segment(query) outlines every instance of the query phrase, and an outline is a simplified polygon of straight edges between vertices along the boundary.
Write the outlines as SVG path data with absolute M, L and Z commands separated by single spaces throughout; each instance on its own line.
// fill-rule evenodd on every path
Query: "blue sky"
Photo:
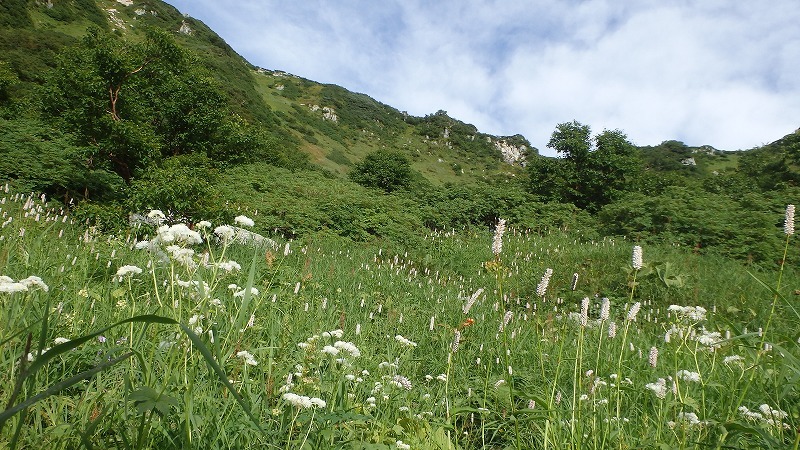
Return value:
M 771 142 L 800 127 L 800 0 L 713 0 L 461 1 L 389 0 L 379 1 L 167 0 L 185 14 L 203 21 L 253 64 L 270 69 L 282 70 L 319 82 L 336 84 L 420 117 L 444 109 L 450 116 L 475 125 L 482 132 L 498 135 L 523 134 L 543 154 L 554 155 L 545 145 L 557 124 L 574 120 L 590 125 L 594 132 L 621 128 L 636 145 L 653 145 L 671 139 L 728 150 L 747 149 Z

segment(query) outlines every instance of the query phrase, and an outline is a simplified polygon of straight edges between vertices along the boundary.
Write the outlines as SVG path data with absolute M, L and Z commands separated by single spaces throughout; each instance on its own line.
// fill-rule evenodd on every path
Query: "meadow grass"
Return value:
M 633 244 L 623 239 L 588 240 L 570 233 L 532 234 L 510 226 L 493 253 L 493 230 L 431 233 L 414 249 L 357 244 L 321 234 L 290 242 L 259 237 L 244 216 L 235 225 L 197 224 L 191 229 L 151 216 L 151 222 L 116 235 L 100 235 L 34 196 L 5 191 L 1 201 L 0 296 L 0 381 L 0 448 L 365 448 L 370 449 L 583 448 L 798 448 L 800 365 L 796 237 L 787 235 L 787 263 L 775 271 L 671 247 L 644 247 L 641 267 L 631 261 Z

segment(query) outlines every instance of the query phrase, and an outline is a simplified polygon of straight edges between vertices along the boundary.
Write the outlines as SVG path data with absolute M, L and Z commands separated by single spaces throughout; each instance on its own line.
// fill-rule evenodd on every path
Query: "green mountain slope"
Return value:
M 669 140 L 654 146 L 635 147 L 619 129 L 595 134 L 577 121 L 558 125 L 553 135 L 560 158 L 543 157 L 523 136 L 492 136 L 439 110 L 420 118 L 339 86 L 319 83 L 279 70 L 256 67 L 244 59 L 211 29 L 160 0 L 5 0 L 0 3 L 0 181 L 11 181 L 17 190 L 42 192 L 71 205 L 73 216 L 110 228 L 126 225 L 129 212 L 158 207 L 180 220 L 231 219 L 238 211 L 262 212 L 262 229 L 293 237 L 331 232 L 354 240 L 382 239 L 413 246 L 427 231 L 493 226 L 501 216 L 520 228 L 542 233 L 555 228 L 573 230 L 587 240 L 614 234 L 720 252 L 759 261 L 774 253 L 778 239 L 752 239 L 777 225 L 769 221 L 788 203 L 796 202 L 800 180 L 799 133 L 754 150 L 731 152 Z M 384 179 L 392 174 L 402 174 L 402 179 Z
M 180 46 L 196 55 L 200 64 L 217 80 L 232 110 L 248 121 L 260 123 L 283 144 L 308 155 L 313 163 L 334 174 L 344 175 L 370 151 L 387 148 L 403 152 L 412 160 L 413 167 L 427 179 L 436 184 L 471 181 L 498 174 L 519 172 L 519 168 L 502 162 L 501 148 L 522 152 L 537 153 L 523 137 L 497 137 L 481 133 L 474 127 L 447 116 L 442 111 L 424 118 L 412 117 L 363 95 L 332 85 L 324 85 L 276 70 L 267 70 L 252 66 L 199 20 L 184 16 L 176 9 L 161 1 L 55 0 L 50 2 L 3 2 L 7 14 L 0 30 L 0 52 L 22 82 L 14 88 L 14 95 L 23 95 L 44 82 L 46 73 L 57 66 L 57 54 L 65 48 L 76 45 L 90 27 L 98 27 L 133 41 L 144 39 L 144 30 L 150 26 L 166 31 Z

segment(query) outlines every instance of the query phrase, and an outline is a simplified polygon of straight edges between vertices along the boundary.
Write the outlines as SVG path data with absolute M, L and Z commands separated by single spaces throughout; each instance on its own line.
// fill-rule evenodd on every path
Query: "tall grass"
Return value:
M 229 228 L 150 223 L 114 236 L 96 234 L 34 196 L 6 192 L 0 204 L 3 223 L 0 241 L 0 268 L 4 289 L 24 279 L 27 291 L 0 293 L 0 399 L 2 407 L 1 448 L 430 448 L 785 448 L 798 446 L 800 359 L 795 290 L 800 289 L 796 267 L 786 263 L 778 273 L 672 247 L 645 247 L 642 268 L 631 267 L 631 243 L 619 238 L 590 241 L 568 234 L 535 235 L 510 228 L 502 238 L 502 250 L 493 255 L 491 232 L 431 233 L 417 247 L 406 251 L 346 243 L 323 235 L 290 242 L 259 239 L 246 221 Z M 553 273 L 543 290 L 540 277 L 550 267 Z M 786 262 L 797 245 L 788 238 Z

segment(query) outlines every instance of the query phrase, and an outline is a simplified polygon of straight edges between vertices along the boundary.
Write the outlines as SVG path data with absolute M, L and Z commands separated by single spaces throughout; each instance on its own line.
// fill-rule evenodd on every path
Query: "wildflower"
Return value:
M 469 313 L 470 310 L 480 295 L 484 292 L 484 288 L 480 288 L 472 294 L 467 300 L 462 308 L 462 311 L 465 315 Z
M 509 324 L 513 317 L 513 311 L 508 311 L 504 312 L 504 316 L 501 324 L 499 328 L 499 331 L 503 331 L 508 324 Z
M 6 293 L 25 292 L 29 290 L 24 284 L 15 282 L 9 283 L 0 283 L 0 293 Z
M 649 383 L 644 386 L 654 392 L 657 398 L 661 399 L 665 399 L 667 392 L 666 380 L 664 378 L 660 378 L 654 383 Z
M 343 330 L 339 329 L 335 330 L 333 330 L 327 333 L 331 336 L 335 338 L 340 338 L 342 337 L 344 333 Z
M 222 225 L 215 228 L 214 232 L 222 241 L 226 243 L 230 241 L 234 238 L 236 234 L 235 230 L 231 227 L 227 225 Z
M 391 383 L 397 387 L 407 390 L 412 390 L 412 384 L 409 379 L 401 375 L 396 375 L 392 378 Z
M 217 263 L 216 266 L 217 267 L 225 271 L 226 272 L 232 272 L 241 270 L 241 266 L 236 261 L 230 260 L 231 261 Z
M 451 344 L 451 352 L 455 354 L 458 349 L 460 344 L 461 335 L 461 332 L 457 329 L 454 331 L 454 335 L 453 340 Z
M 349 342 L 339 341 L 334 342 L 334 348 L 348 352 L 352 357 L 361 357 L 361 352 L 353 343 Z
M 58 337 L 54 339 L 54 343 L 55 345 L 59 345 L 70 341 L 69 339 L 61 337 Z
M 794 234 L 794 225 L 795 205 L 791 204 L 786 207 L 784 227 L 784 231 L 787 236 L 790 236 Z
M 580 324 L 582 327 L 586 327 L 588 323 L 588 315 L 589 303 L 590 301 L 588 297 L 584 297 L 582 300 L 581 305 L 580 320 Z
M 550 281 L 553 271 L 551 268 L 547 268 L 544 274 L 541 279 L 540 283 L 538 284 L 536 292 L 539 297 L 544 297 Z
M 773 409 L 766 404 L 762 404 L 759 408 L 761 412 L 751 411 L 745 406 L 741 406 L 737 409 L 744 418 L 751 421 L 764 423 L 776 428 L 781 428 L 788 429 L 789 425 L 782 422 L 784 418 L 788 417 L 787 413 L 781 410 Z
M 247 292 L 247 288 L 242 290 L 238 291 L 233 294 L 233 297 L 239 297 L 244 298 Z M 257 288 L 251 286 L 250 290 L 250 294 L 253 296 L 258 296 L 260 292 Z
M 49 292 L 49 288 L 43 281 L 40 277 L 33 275 L 19 281 L 19 283 L 24 285 L 29 288 L 35 286 L 39 288 L 45 292 Z
M 401 335 L 395 335 L 395 340 L 405 346 L 410 347 L 417 347 L 417 343 L 414 342 L 406 338 Z
M 693 382 L 701 382 L 701 377 L 699 373 L 686 370 L 681 370 L 677 372 L 676 376 L 686 381 Z
M 741 363 L 744 359 L 742 356 L 738 355 L 732 355 L 724 358 L 723 361 L 724 364 L 729 365 L 735 363 Z
M 637 302 L 633 304 L 628 313 L 627 318 L 628 321 L 635 321 L 641 306 L 641 302 Z
M 319 398 L 312 398 L 305 396 L 303 396 L 289 392 L 287 392 L 282 395 L 283 399 L 292 406 L 304 409 L 315 407 L 325 408 L 326 402 Z
M 670 305 L 667 310 L 675 314 L 677 318 L 682 319 L 687 319 L 693 322 L 697 322 L 705 320 L 707 311 L 706 309 L 700 306 L 688 306 Z
M 395 444 L 397 449 L 400 450 L 410 450 L 411 446 L 407 444 L 406 444 L 401 440 L 397 440 Z
M 605 321 L 609 319 L 610 315 L 610 301 L 609 299 L 604 297 L 601 304 L 600 319 L 601 321 Z
M 255 222 L 251 219 L 243 215 L 238 216 L 234 218 L 234 223 L 241 226 L 249 227 L 253 227 Z
M 658 349 L 654 346 L 650 349 L 648 357 L 649 364 L 652 368 L 656 368 L 657 364 L 658 354 Z
M 497 257 L 502 251 L 502 238 L 506 228 L 506 221 L 503 219 L 499 219 L 496 226 L 492 247 L 493 254 Z
M 642 247 L 637 245 L 633 247 L 632 260 L 632 266 L 634 270 L 638 270 L 642 268 L 643 264 L 642 253 Z
M 571 285 L 571 290 L 574 291 L 576 290 L 578 282 L 579 276 L 579 274 L 574 272 Z
M 211 222 L 204 220 L 199 222 L 195 225 L 195 228 L 200 229 L 206 229 L 211 227 Z
M 259 364 L 258 363 L 255 359 L 253 355 L 247 351 L 241 351 L 236 354 L 237 357 L 243 358 L 245 363 L 249 365 L 255 366 Z
M 339 351 L 339 349 L 329 345 L 325 345 L 321 351 L 323 353 L 330 354 L 328 355 L 334 356 L 338 355 Z
M 158 224 L 162 223 L 166 218 L 164 214 L 161 210 L 154 209 L 149 212 L 146 217 L 152 221 L 153 223 Z
M 612 339 L 616 336 L 617 326 L 615 322 L 610 322 L 608 328 L 608 336 L 611 340 Z

